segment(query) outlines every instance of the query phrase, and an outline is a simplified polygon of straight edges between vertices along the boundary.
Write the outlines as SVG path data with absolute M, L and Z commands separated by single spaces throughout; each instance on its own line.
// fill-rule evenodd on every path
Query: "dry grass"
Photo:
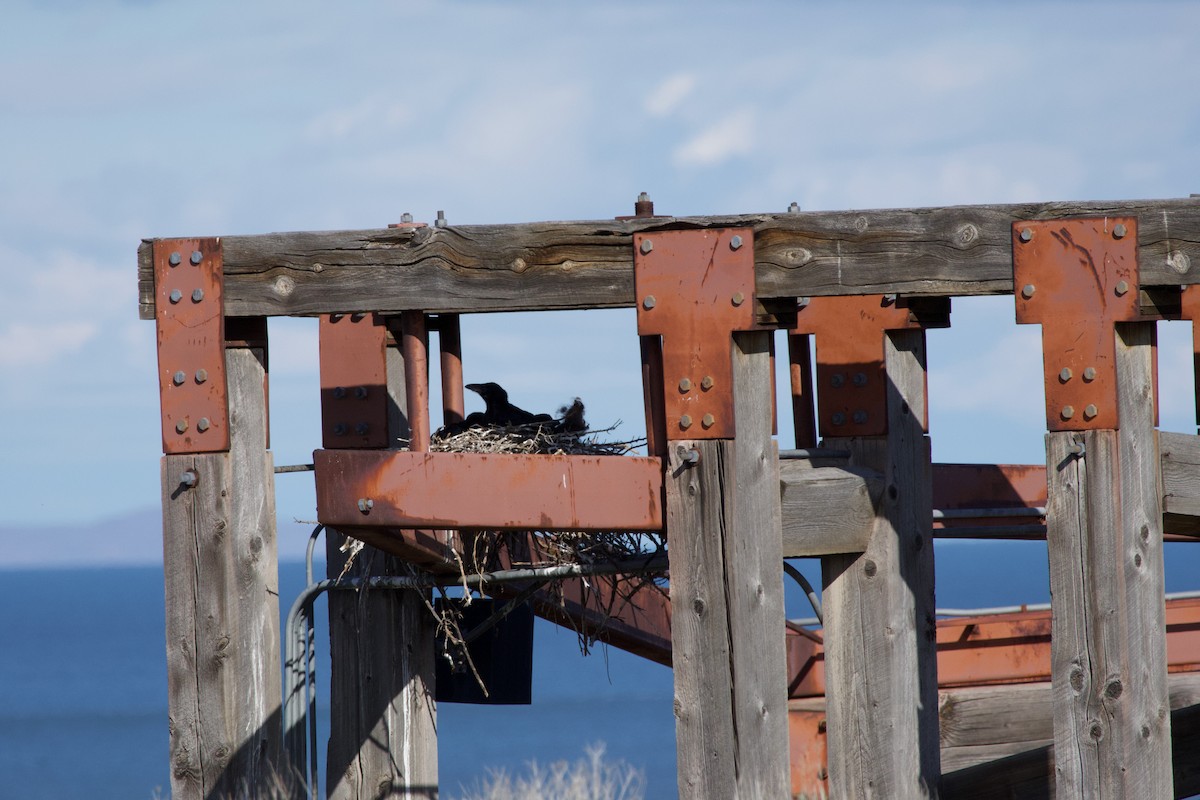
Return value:
M 642 800 L 645 795 L 645 780 L 643 772 L 623 761 L 609 762 L 604 761 L 605 748 L 603 744 L 593 744 L 586 748 L 586 756 L 571 763 L 559 760 L 543 767 L 535 761 L 528 762 L 526 774 L 514 776 L 503 770 L 491 771 L 488 777 L 472 789 L 466 790 L 458 800 Z

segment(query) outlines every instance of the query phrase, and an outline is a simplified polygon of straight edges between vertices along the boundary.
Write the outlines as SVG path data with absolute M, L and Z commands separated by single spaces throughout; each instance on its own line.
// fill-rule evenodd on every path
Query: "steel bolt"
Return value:
M 370 427 L 368 423 L 364 422 L 361 422 L 356 425 L 355 431 L 356 430 L 357 435 L 364 436 L 369 432 Z
M 343 399 L 346 395 L 346 388 L 338 386 L 334 388 L 333 393 L 333 397 L 336 399 Z
M 195 374 L 195 380 L 198 384 L 202 384 L 206 382 L 208 378 L 208 372 L 204 369 L 199 369 Z
M 180 484 L 189 487 L 194 487 L 198 482 L 198 473 L 193 469 L 188 469 L 183 472 L 180 477 Z
M 176 252 L 172 252 L 169 257 L 168 262 L 171 267 L 178 266 L 181 262 L 181 257 L 180 253 Z
M 1083 379 L 1089 382 L 1093 381 L 1096 377 L 1097 373 L 1095 369 L 1091 367 L 1086 367 L 1083 373 Z
M 1033 237 L 1033 232 L 1031 228 L 1026 227 L 1020 231 L 1020 237 L 1021 241 L 1025 242 L 1029 242 Z
M 644 309 L 649 310 L 653 309 L 656 305 L 656 298 L 652 295 L 647 295 L 644 299 L 642 304 Z
M 801 208 L 797 202 L 791 202 L 788 208 L 788 213 L 799 213 L 801 210 Z
M 182 298 L 182 293 L 179 289 L 175 289 L 170 292 L 169 296 L 169 300 L 172 304 L 176 304 L 180 302 Z
M 687 392 L 691 390 L 692 386 L 690 379 L 686 378 L 681 378 L 678 384 L 679 390 L 683 392 Z
M 884 295 L 882 300 L 883 304 L 888 306 L 892 306 L 896 304 L 898 299 L 898 295 L 894 293 L 890 293 Z
M 830 383 L 833 388 L 841 388 L 845 383 L 845 375 L 841 373 L 836 373 L 831 376 Z
M 653 244 L 652 240 L 648 239 L 643 239 L 640 245 L 640 250 L 643 255 L 649 254 L 653 249 Z
M 741 235 L 734 235 L 730 241 L 730 248 L 735 251 L 741 248 L 743 241 Z
M 1123 224 L 1118 224 L 1114 226 L 1113 233 L 1114 238 L 1119 239 L 1124 238 L 1127 233 L 1127 227 Z
M 347 425 L 340 423 L 335 424 L 333 431 L 335 436 L 344 436 L 347 432 Z
M 198 288 L 192 292 L 191 298 L 194 303 L 198 303 L 202 301 L 204 297 L 204 293 L 202 289 Z
M 1117 296 L 1122 296 L 1126 294 L 1129 290 L 1129 285 L 1127 281 L 1122 280 L 1117 283 L 1115 288 L 1115 292 Z
M 860 372 L 854 374 L 852 381 L 855 386 L 860 387 L 865 386 L 868 381 L 867 374 Z
M 404 212 L 401 216 L 401 223 L 411 223 L 415 220 L 412 214 L 408 212 Z
M 846 418 L 845 414 L 841 412 L 836 412 L 832 414 L 831 421 L 833 425 L 838 426 L 845 424 Z
M 186 379 L 186 374 L 182 371 L 176 371 L 173 376 L 173 383 L 178 386 L 183 384 Z
M 706 391 L 712 388 L 714 384 L 713 378 L 710 376 L 705 376 L 701 382 L 701 388 Z
M 1022 289 L 1022 294 L 1026 299 L 1030 299 L 1034 294 L 1037 288 L 1032 284 L 1025 284 Z
M 731 299 L 733 305 L 738 306 L 742 305 L 745 299 L 744 293 L 740 292 L 736 292 Z
M 185 433 L 188 429 L 188 423 L 186 419 L 177 421 L 175 428 L 177 433 L 181 434 Z
M 357 506 L 360 512 L 364 514 L 368 514 L 372 508 L 373 510 L 373 500 L 369 498 L 360 498 L 357 502 Z
M 210 421 L 207 417 L 203 417 L 198 420 L 197 425 L 197 430 L 202 433 L 208 430 L 210 426 Z
M 1072 418 L 1075 412 L 1074 408 L 1070 405 L 1065 405 L 1061 410 L 1061 415 L 1064 420 L 1068 420 Z
M 1073 375 L 1072 371 L 1069 367 L 1065 367 L 1059 372 L 1059 377 L 1060 381 L 1065 383 L 1071 379 Z
M 199 266 L 203 259 L 203 254 L 197 250 L 192 252 L 190 259 L 191 264 L 195 266 Z
M 368 396 L 368 388 L 359 386 L 355 390 L 355 397 L 360 400 L 365 400 Z
M 676 447 L 676 457 L 680 460 L 681 464 L 685 465 L 698 463 L 700 459 L 700 455 L 699 451 L 693 448 L 687 448 L 681 444 Z
M 686 414 L 681 416 L 679 423 L 680 427 L 685 430 L 691 427 L 692 423 L 691 416 Z
M 711 428 L 715 423 L 715 417 L 711 414 L 707 414 L 701 419 L 702 426 L 706 429 Z
M 437 216 L 435 222 L 435 226 L 438 228 L 444 228 L 448 227 L 448 223 L 446 219 L 445 214 L 443 210 L 437 210 Z
M 859 410 L 854 412 L 853 417 L 853 422 L 858 425 L 866 424 L 868 420 L 868 413 L 864 410 Z
M 1098 412 L 1097 406 L 1093 404 L 1090 404 L 1085 407 L 1084 412 L 1084 417 L 1089 420 L 1097 416 Z

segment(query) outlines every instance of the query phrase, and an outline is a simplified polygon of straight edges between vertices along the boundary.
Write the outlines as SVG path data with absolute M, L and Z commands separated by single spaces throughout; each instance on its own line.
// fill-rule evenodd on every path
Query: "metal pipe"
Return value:
M 1014 525 L 1010 526 L 1000 525 L 998 526 L 981 526 L 938 528 L 933 529 L 934 538 L 947 539 L 1004 539 L 1027 540 L 1044 540 L 1046 536 L 1046 525 Z
M 492 628 L 513 611 L 527 601 L 545 585 L 545 581 L 538 581 L 523 590 L 515 597 L 496 610 L 484 620 L 463 636 L 463 643 L 468 645 Z
M 780 450 L 778 454 L 780 460 L 803 460 L 816 459 L 845 460 L 851 458 L 851 452 L 847 450 L 840 450 L 814 447 Z
M 789 334 L 788 339 L 792 408 L 795 436 L 795 443 L 798 448 L 814 448 L 818 442 L 815 415 L 810 337 L 806 334 Z
M 276 474 L 300 472 L 310 471 L 314 471 L 315 467 L 314 464 L 287 465 L 274 467 L 274 471 Z
M 401 313 L 401 347 L 403 356 L 410 432 L 410 449 L 415 452 L 428 452 L 431 431 L 430 426 L 428 376 L 428 342 L 424 312 L 407 311 Z
M 456 314 L 443 314 L 438 316 L 440 371 L 443 411 L 443 424 L 451 424 L 464 420 L 465 408 L 461 346 L 461 335 L 460 316 Z
M 979 508 L 945 509 L 933 509 L 933 519 L 969 519 L 1015 517 L 1029 517 L 1040 518 L 1046 515 L 1046 507 L 983 507 Z
M 823 623 L 823 614 L 821 602 L 811 584 L 799 570 L 785 560 L 783 566 L 786 573 L 801 586 L 809 600 L 818 621 Z

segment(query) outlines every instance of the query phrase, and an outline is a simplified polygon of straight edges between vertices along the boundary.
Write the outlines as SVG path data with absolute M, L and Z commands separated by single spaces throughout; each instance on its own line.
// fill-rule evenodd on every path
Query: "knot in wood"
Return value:
M 1120 697 L 1123 692 L 1123 687 L 1122 682 L 1118 679 L 1114 679 L 1108 683 L 1105 689 L 1105 694 L 1107 698 L 1115 700 Z
M 1100 741 L 1103 737 L 1104 733 L 1102 725 L 1098 722 L 1093 722 L 1089 729 L 1089 736 L 1095 741 Z
M 1190 269 L 1190 259 L 1188 255 L 1180 251 L 1172 251 L 1167 258 L 1167 265 L 1173 270 L 1181 275 L 1187 273 Z
M 1082 690 L 1084 681 L 1084 673 L 1081 667 L 1077 666 L 1070 671 L 1069 682 L 1074 691 L 1079 692 Z
M 697 616 L 703 616 L 706 609 L 706 604 L 702 598 L 695 598 L 692 605 L 694 611 Z
M 956 232 L 956 238 L 959 245 L 962 246 L 968 245 L 975 241 L 979 238 L 979 230 L 972 224 L 968 223 L 959 227 Z
M 867 577 L 874 577 L 877 572 L 877 564 L 872 560 L 867 559 L 864 564 L 864 572 Z

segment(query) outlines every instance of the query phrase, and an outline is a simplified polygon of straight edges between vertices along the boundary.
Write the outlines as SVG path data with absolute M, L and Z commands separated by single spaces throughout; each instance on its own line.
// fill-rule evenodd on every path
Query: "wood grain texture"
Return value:
M 860 555 L 840 555 L 823 558 L 829 771 L 832 798 L 912 798 L 936 796 L 939 775 L 930 448 L 922 427 L 925 399 L 925 352 L 923 331 L 901 331 L 885 334 L 889 432 L 886 437 L 826 440 L 825 447 L 851 451 L 851 466 L 882 472 L 886 483 L 876 524 L 865 552 Z
M 679 795 L 690 798 L 774 798 L 788 796 L 787 713 L 782 561 L 778 531 L 780 523 L 777 458 L 771 437 L 769 341 L 765 333 L 734 336 L 736 440 L 678 441 L 670 443 L 667 489 L 671 569 L 672 632 Z M 690 465 L 680 459 L 681 452 L 698 451 L 700 461 Z
M 1056 786 L 1057 797 L 1172 798 L 1169 708 L 1167 686 L 1161 504 L 1157 436 L 1153 426 L 1153 323 L 1117 325 L 1117 363 L 1121 430 L 1047 434 L 1049 500 L 1047 521 L 1053 615 L 1052 660 Z M 1081 458 L 1071 451 L 1077 440 L 1087 449 Z
M 434 695 L 434 623 L 421 591 L 367 590 L 330 592 L 328 601 L 331 666 L 330 695 L 330 735 L 327 754 L 326 793 L 331 800 L 364 800 L 383 797 L 434 798 L 438 796 L 437 716 Z M 390 442 L 409 437 L 404 363 L 398 347 L 387 348 Z M 401 560 L 365 544 L 345 573 L 354 576 L 405 574 Z M 327 574 L 331 579 L 340 576 L 347 565 L 347 553 L 341 548 L 348 538 L 334 531 L 327 532 Z
M 231 449 L 229 453 L 165 456 L 162 462 L 164 526 L 164 575 L 167 604 L 167 646 L 172 798 L 200 798 L 254 795 L 267 790 L 284 773 L 280 750 L 281 687 L 279 614 L 272 457 L 265 449 L 266 423 L 261 355 L 247 349 L 230 349 L 226 355 L 231 407 Z M 182 485 L 179 476 L 187 469 L 195 469 L 199 482 L 190 489 Z
M 883 490 L 883 475 L 867 470 L 832 467 L 813 467 L 806 459 L 780 461 L 783 554 L 785 558 L 818 556 L 839 553 L 859 553 L 866 549 L 874 527 L 876 510 Z
M 1142 286 L 1200 283 L 1200 202 L 1185 199 L 1118 202 L 1041 203 L 930 208 L 542 223 L 294 233 L 223 237 L 226 315 L 309 315 L 334 312 L 424 310 L 437 313 L 625 307 L 634 305 L 632 238 L 635 232 L 674 228 L 751 226 L 755 229 L 756 283 L 759 298 L 882 293 L 966 295 L 1012 292 L 1011 225 L 1012 221 L 1106 215 L 1136 215 L 1139 222 L 1139 253 Z M 142 318 L 153 319 L 153 279 L 148 242 L 139 251 L 139 296 Z

